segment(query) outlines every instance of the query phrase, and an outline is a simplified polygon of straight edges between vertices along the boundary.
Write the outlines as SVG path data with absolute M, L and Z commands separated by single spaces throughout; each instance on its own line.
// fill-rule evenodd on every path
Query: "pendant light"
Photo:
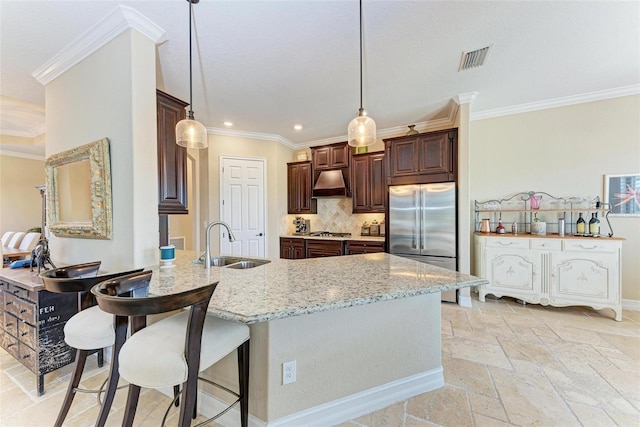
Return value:
M 362 0 L 359 1 L 360 16 L 360 107 L 358 111 L 358 116 L 349 123 L 348 130 L 348 145 L 355 147 L 363 147 L 373 145 L 376 141 L 376 126 L 375 122 L 372 118 L 367 116 L 365 111 L 363 108 L 363 79 L 362 77 L 363 73 L 362 69 L 363 57 L 363 43 L 362 39 L 363 33 Z
M 190 92 L 188 118 L 178 122 L 176 126 L 176 143 L 183 147 L 200 149 L 208 147 L 207 131 L 204 125 L 194 119 L 194 115 L 192 109 L 192 12 L 193 4 L 199 3 L 199 0 L 185 0 L 189 2 L 189 80 Z

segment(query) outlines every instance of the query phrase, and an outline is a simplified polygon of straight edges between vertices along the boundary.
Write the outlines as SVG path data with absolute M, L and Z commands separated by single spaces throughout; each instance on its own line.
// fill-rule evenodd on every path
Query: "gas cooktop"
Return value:
M 351 233 L 332 232 L 326 231 L 316 231 L 318 232 L 314 232 L 310 233 L 310 236 L 329 237 L 351 237 Z

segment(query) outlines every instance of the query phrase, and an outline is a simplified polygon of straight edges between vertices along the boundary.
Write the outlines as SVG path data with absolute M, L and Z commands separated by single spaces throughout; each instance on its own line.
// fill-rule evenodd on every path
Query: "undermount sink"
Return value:
M 243 259 L 233 264 L 227 266 L 227 268 L 240 269 L 248 269 L 260 266 L 271 262 L 268 260 L 246 259 Z
M 254 268 L 266 264 L 270 262 L 270 260 L 254 259 L 250 259 L 238 257 L 226 256 L 216 256 L 211 258 L 211 267 L 225 267 L 237 269 L 247 269 Z M 199 258 L 193 262 L 199 264 L 204 264 L 204 256 L 202 256 Z
M 221 267 L 235 263 L 236 263 L 244 259 L 239 257 L 223 256 L 215 256 L 211 258 L 211 266 Z M 193 262 L 199 264 L 204 264 L 204 253 L 201 257 Z
M 218 256 L 216 257 L 212 257 L 211 260 L 211 265 L 214 266 L 221 267 L 240 262 L 243 258 L 235 257 L 222 256 Z

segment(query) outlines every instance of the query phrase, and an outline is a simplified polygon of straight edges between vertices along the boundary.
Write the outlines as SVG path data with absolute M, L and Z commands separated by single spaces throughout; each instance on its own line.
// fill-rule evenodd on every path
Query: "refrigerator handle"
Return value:
M 419 210 L 421 217 L 421 224 L 426 224 L 426 220 L 424 217 L 426 210 L 425 208 L 426 200 L 424 193 L 426 190 L 422 189 L 419 194 L 420 196 L 419 206 Z M 426 238 L 421 225 L 420 230 L 420 249 L 422 252 L 425 248 L 425 242 L 424 242 Z
M 412 241 L 412 248 L 417 249 L 418 232 L 420 217 L 420 195 L 419 190 L 414 192 L 414 208 L 415 206 L 414 213 L 415 211 L 414 218 L 413 226 Z

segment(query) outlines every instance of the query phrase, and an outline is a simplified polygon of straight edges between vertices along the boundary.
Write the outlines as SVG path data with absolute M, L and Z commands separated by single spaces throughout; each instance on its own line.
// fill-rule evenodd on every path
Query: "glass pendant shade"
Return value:
M 190 117 L 191 118 L 184 119 L 178 122 L 176 126 L 176 143 L 181 146 L 188 148 L 202 149 L 208 147 L 207 131 L 204 125 Z
M 376 141 L 376 125 L 374 120 L 360 112 L 360 114 L 349 123 L 348 130 L 348 145 L 355 147 L 363 147 L 373 145 Z

